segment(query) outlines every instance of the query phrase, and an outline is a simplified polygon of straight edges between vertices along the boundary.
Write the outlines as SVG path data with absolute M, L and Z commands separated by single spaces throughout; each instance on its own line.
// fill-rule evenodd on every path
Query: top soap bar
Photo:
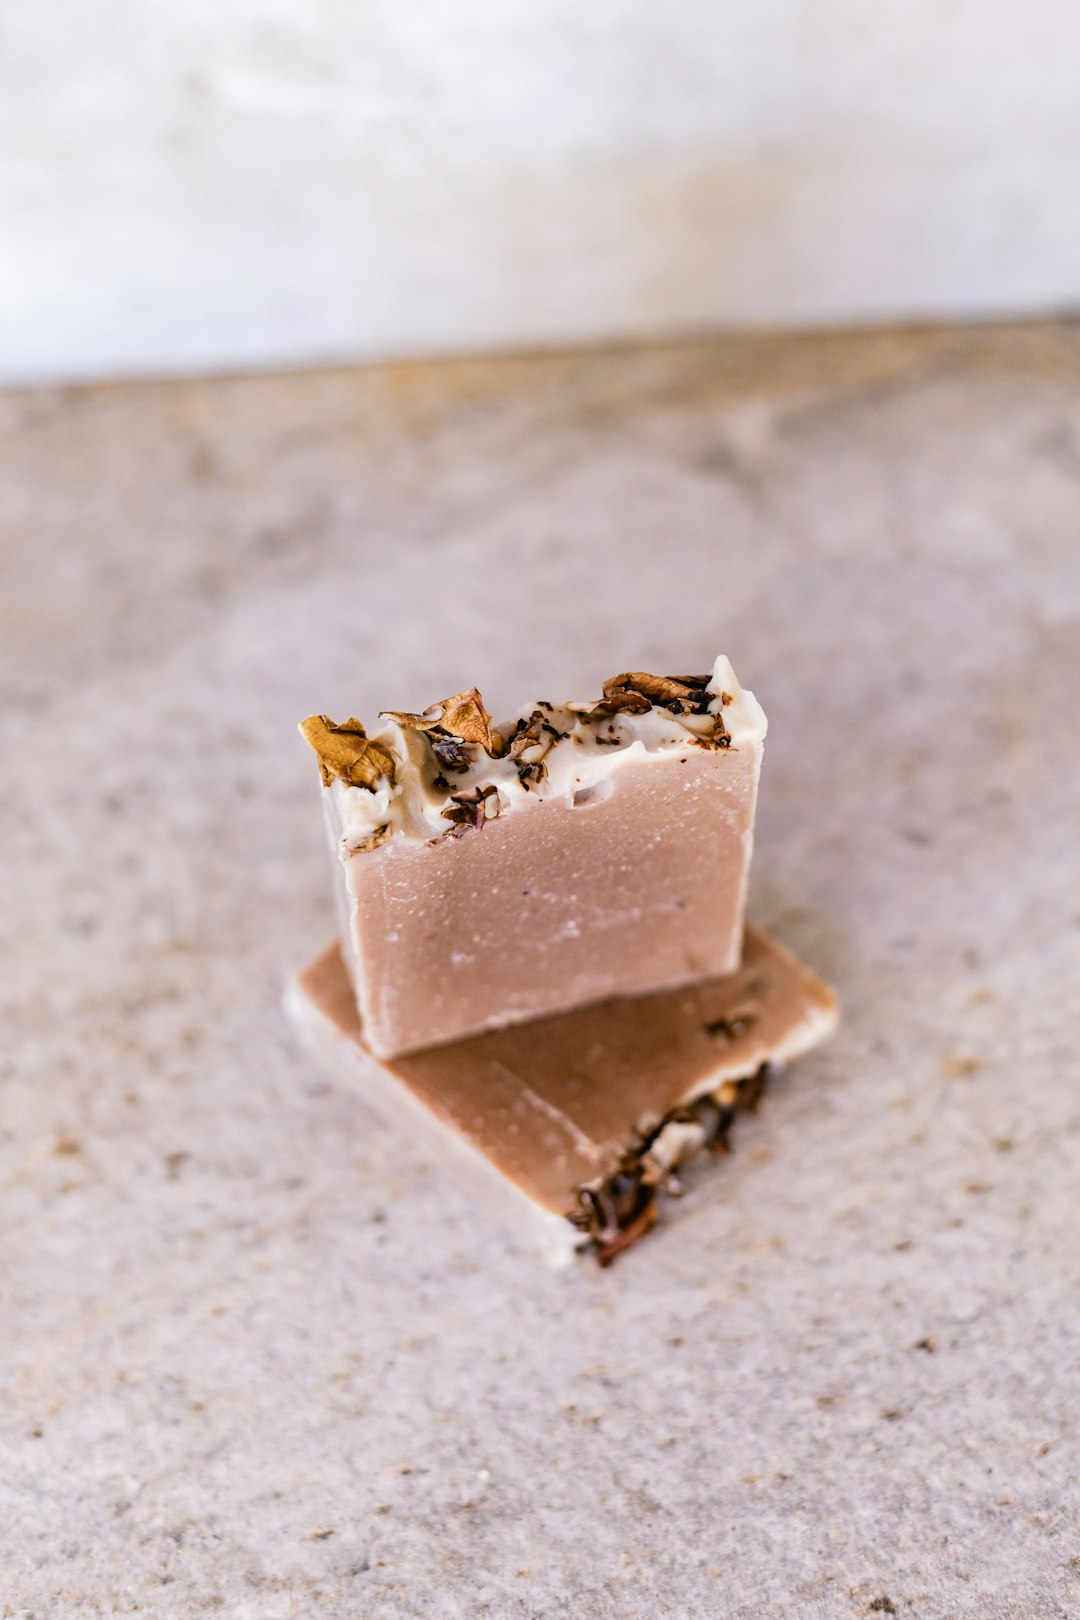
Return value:
M 332 843 L 343 864 L 346 950 L 368 1044 L 378 1056 L 389 1057 L 602 998 L 650 991 L 734 971 L 738 966 L 765 716 L 751 693 L 741 688 L 727 659 L 720 657 L 711 675 L 666 677 L 631 672 L 606 681 L 601 698 L 583 702 L 529 704 L 508 725 L 493 726 L 478 691 L 464 692 L 419 714 L 385 712 L 380 730 L 313 715 L 300 728 L 319 758 Z

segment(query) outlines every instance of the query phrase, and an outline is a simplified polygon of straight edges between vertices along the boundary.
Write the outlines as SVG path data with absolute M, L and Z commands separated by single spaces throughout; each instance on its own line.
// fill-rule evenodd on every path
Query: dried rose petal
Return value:
M 348 849 L 346 857 L 350 859 L 355 855 L 372 851 L 388 840 L 391 834 L 391 827 L 389 823 L 384 823 L 372 833 Z
M 299 729 L 318 757 L 322 782 L 325 787 L 336 777 L 353 787 L 374 790 L 382 777 L 393 783 L 395 764 L 392 754 L 380 744 L 368 738 L 361 722 L 351 717 L 338 726 L 325 715 L 313 715 L 301 722 Z
M 663 707 L 677 714 L 706 714 L 713 696 L 708 691 L 709 676 L 658 676 L 638 671 L 622 673 L 604 682 L 602 699 L 593 704 L 574 704 L 570 706 L 588 716 L 607 715 L 619 712 L 644 713 L 654 706 Z
M 593 706 L 591 713 L 603 715 L 619 712 L 647 713 L 653 706 L 651 700 L 643 694 L 630 690 L 613 690 Z
M 487 819 L 497 819 L 501 808 L 496 787 L 490 784 L 485 787 L 479 787 L 459 794 L 451 795 L 450 805 L 441 812 L 443 817 L 455 824 L 450 830 L 450 836 L 457 836 L 471 828 L 480 830 Z
M 464 741 L 478 743 L 490 754 L 495 752 L 491 730 L 491 718 L 484 707 L 482 695 L 474 688 L 447 699 L 443 706 L 441 729 Z
M 482 696 L 474 687 L 430 707 L 421 714 L 395 711 L 383 711 L 380 717 L 394 720 L 402 727 L 428 733 L 440 734 L 482 746 L 491 757 L 498 757 L 500 740 L 491 731 L 491 718 L 484 707 Z
M 436 760 L 442 771 L 458 772 L 468 769 L 472 762 L 470 745 L 457 738 L 442 735 L 438 733 L 428 733 L 428 741 Z
M 526 788 L 541 781 L 546 774 L 544 758 L 552 746 L 566 735 L 550 722 L 541 708 L 535 708 L 527 720 L 519 719 L 505 751 L 517 767 L 519 778 Z
M 653 703 L 680 713 L 701 712 L 707 709 L 710 698 L 707 692 L 708 677 L 690 677 L 687 681 L 677 677 L 656 676 L 640 671 L 621 674 L 604 683 L 604 696 L 606 701 L 620 693 L 633 692 Z

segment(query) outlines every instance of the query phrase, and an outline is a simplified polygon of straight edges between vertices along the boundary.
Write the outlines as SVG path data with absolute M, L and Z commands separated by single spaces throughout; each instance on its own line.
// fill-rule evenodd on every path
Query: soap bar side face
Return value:
M 352 961 L 367 1041 L 384 1058 L 613 995 L 632 995 L 730 972 L 738 967 L 761 748 L 759 741 L 738 748 L 651 755 L 626 762 L 599 793 L 577 802 L 552 799 L 429 845 L 394 841 L 345 863 Z

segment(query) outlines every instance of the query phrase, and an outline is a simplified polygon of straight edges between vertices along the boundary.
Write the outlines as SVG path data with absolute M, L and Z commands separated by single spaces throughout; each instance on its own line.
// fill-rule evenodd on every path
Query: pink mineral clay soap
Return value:
M 765 715 L 722 656 L 709 676 L 658 677 L 639 672 L 614 677 L 591 702 L 531 703 L 507 724 L 494 726 L 477 691 L 464 692 L 419 714 L 389 712 L 370 734 L 355 718 L 337 725 L 324 716 L 311 716 L 300 728 L 318 755 L 331 842 L 338 861 L 344 947 L 367 1047 L 387 1059 L 614 996 L 639 995 L 733 973 L 739 965 Z
M 754 1106 L 767 1075 L 807 1052 L 832 1031 L 837 1017 L 836 999 L 814 974 L 769 936 L 747 926 L 742 964 L 734 974 L 659 993 L 597 1003 L 391 1060 L 379 1060 L 369 1052 L 349 977 L 337 942 L 296 976 L 287 999 L 300 1030 L 328 1063 L 409 1140 L 457 1176 L 496 1220 L 559 1265 L 589 1247 L 605 1265 L 648 1230 L 667 1196 L 681 1190 L 681 1167 L 698 1155 L 724 1150 L 737 1112 Z

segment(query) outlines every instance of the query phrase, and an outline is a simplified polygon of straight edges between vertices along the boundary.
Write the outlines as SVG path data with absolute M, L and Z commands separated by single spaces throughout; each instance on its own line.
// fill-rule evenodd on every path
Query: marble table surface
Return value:
M 3 688 L 0 1304 L 0 1616 L 471 1619 L 475 1617 L 1042 1617 L 1080 1614 L 1080 1074 L 1080 326 L 1062 325 L 739 339 L 577 354 L 30 392 L 0 396 L 0 678 Z M 546 690 L 589 690 L 617 668 L 702 668 L 723 648 L 770 714 L 751 911 L 839 988 L 845 1020 L 833 1042 L 790 1071 L 650 1238 L 608 1271 L 546 1272 L 301 1051 L 280 1008 L 283 980 L 332 930 L 329 874 L 311 758 L 293 728 L 301 715 L 413 708 L 476 681 L 497 713 Z

